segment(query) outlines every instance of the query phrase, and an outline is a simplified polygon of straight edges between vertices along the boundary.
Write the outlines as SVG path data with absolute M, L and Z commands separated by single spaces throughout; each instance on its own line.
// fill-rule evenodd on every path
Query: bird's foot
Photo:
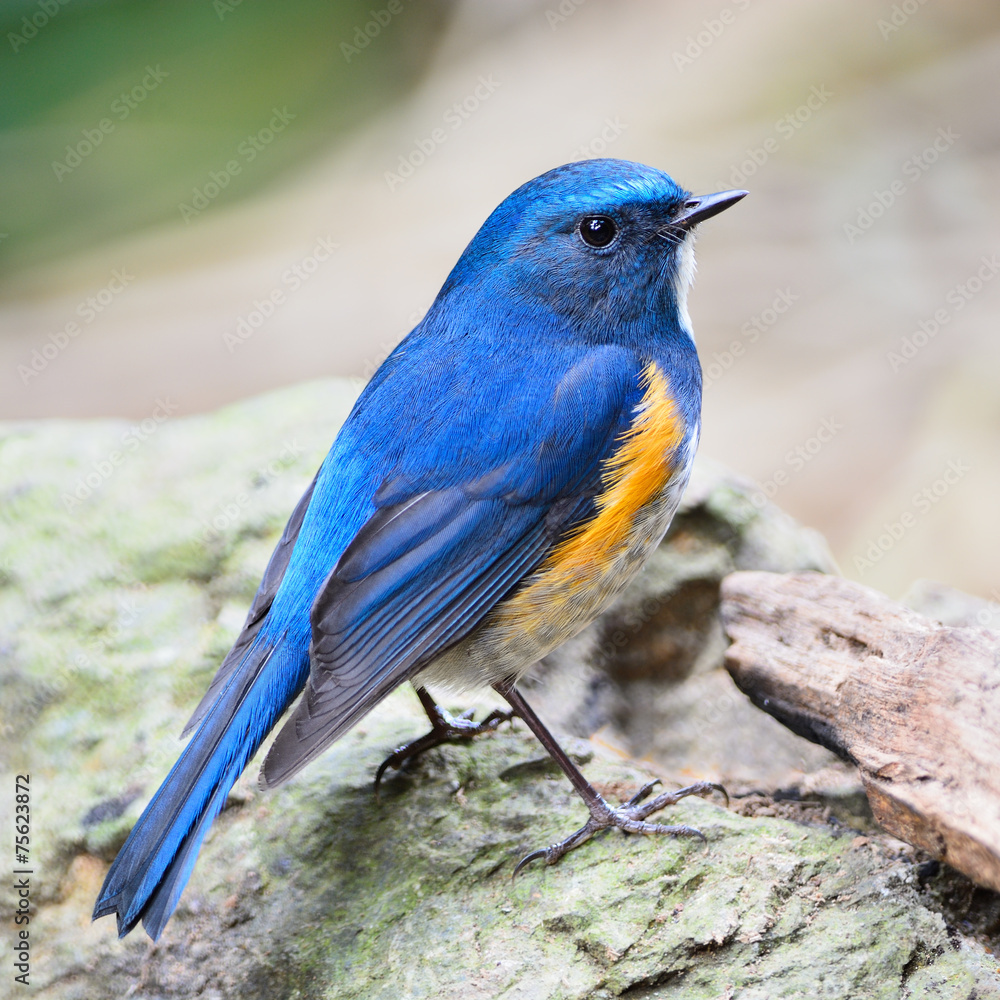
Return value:
M 596 833 L 611 827 L 616 827 L 626 833 L 652 835 L 690 836 L 705 840 L 704 836 L 698 829 L 684 825 L 668 825 L 646 822 L 648 816 L 691 795 L 703 795 L 718 791 L 728 800 L 728 796 L 723 786 L 710 782 L 701 781 L 672 792 L 665 792 L 649 800 L 651 791 L 659 783 L 658 779 L 645 784 L 625 805 L 614 807 L 598 796 L 597 801 L 590 804 L 591 815 L 586 824 L 564 840 L 526 855 L 515 868 L 512 877 L 516 877 L 521 870 L 535 860 L 544 859 L 546 865 L 553 865 L 567 853 L 586 842 Z
M 409 761 L 428 750 L 441 744 L 469 740 L 483 733 L 495 730 L 501 723 L 511 721 L 514 712 L 495 709 L 478 724 L 472 720 L 474 710 L 470 709 L 454 717 L 432 701 L 421 688 L 418 693 L 432 726 L 430 733 L 398 748 L 384 760 L 378 769 L 374 782 L 375 794 L 378 799 L 382 778 L 389 768 L 397 770 Z

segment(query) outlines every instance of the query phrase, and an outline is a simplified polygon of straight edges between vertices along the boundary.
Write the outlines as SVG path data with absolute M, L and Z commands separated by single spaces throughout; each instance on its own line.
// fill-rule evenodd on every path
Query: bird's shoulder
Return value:
M 432 313 L 387 359 L 361 395 L 343 429 L 335 449 L 346 463 L 356 465 L 359 454 L 368 457 L 385 477 L 410 480 L 413 490 L 445 486 L 473 479 L 500 467 L 523 472 L 542 465 L 549 472 L 554 462 L 577 463 L 585 456 L 605 457 L 617 437 L 628 431 L 648 389 L 649 371 L 657 370 L 674 396 L 673 381 L 685 395 L 693 379 L 675 357 L 615 343 L 594 343 L 582 338 L 544 310 L 506 306 L 492 315 L 488 310 L 474 323 L 459 309 L 459 317 Z M 678 407 L 687 416 L 688 406 Z

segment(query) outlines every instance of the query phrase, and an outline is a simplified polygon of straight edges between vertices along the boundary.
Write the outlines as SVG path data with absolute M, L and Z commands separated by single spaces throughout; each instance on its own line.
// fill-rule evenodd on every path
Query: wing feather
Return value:
M 326 748 L 386 695 L 476 628 L 493 607 L 537 569 L 557 543 L 592 517 L 608 463 L 632 423 L 643 389 L 643 359 L 622 350 L 603 349 L 591 353 L 554 386 L 549 412 L 536 415 L 533 446 L 502 455 L 505 461 L 481 466 L 463 482 L 442 483 L 434 470 L 408 470 L 386 477 L 375 496 L 376 510 L 347 546 L 320 589 L 312 608 L 311 672 L 306 692 L 272 745 L 261 772 L 261 783 L 268 787 L 284 781 Z

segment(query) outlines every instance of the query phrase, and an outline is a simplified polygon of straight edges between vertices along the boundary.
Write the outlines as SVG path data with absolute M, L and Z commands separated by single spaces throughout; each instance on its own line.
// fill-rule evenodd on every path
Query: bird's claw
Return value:
M 479 724 L 472 721 L 474 709 L 467 710 L 457 716 L 453 716 L 435 704 L 433 714 L 428 710 L 432 723 L 432 729 L 423 736 L 399 747 L 382 762 L 377 771 L 374 781 L 375 798 L 379 799 L 381 780 L 388 769 L 397 770 L 414 758 L 432 748 L 445 743 L 471 739 L 479 734 L 494 730 L 502 723 L 511 721 L 514 712 L 494 709 Z
M 532 852 L 521 859 L 512 873 L 512 879 L 534 860 L 544 859 L 546 865 L 554 865 L 567 853 L 581 845 L 603 829 L 615 827 L 626 833 L 647 835 L 666 834 L 673 836 L 690 836 L 705 841 L 705 836 L 699 829 L 685 825 L 668 825 L 646 822 L 646 817 L 691 795 L 702 795 L 717 791 L 724 796 L 728 805 L 728 795 L 722 786 L 712 782 L 699 782 L 672 792 L 665 792 L 648 801 L 649 794 L 660 782 L 657 778 L 645 785 L 621 807 L 612 807 L 602 799 L 591 808 L 591 815 L 586 824 L 562 841 Z
M 628 808 L 638 805 L 645 800 L 656 786 L 662 784 L 661 780 L 657 778 L 650 781 L 641 787 L 637 793 L 625 803 L 625 807 Z
M 551 848 L 543 848 L 532 852 L 522 858 L 518 863 L 513 871 L 511 878 L 515 880 L 520 871 L 536 859 L 546 857 Z
M 658 782 L 654 780 L 643 787 L 622 809 L 629 810 L 635 818 L 641 820 L 667 806 L 675 804 L 684 798 L 693 795 L 707 795 L 717 791 L 724 797 L 726 806 L 729 806 L 729 797 L 724 787 L 717 783 L 705 781 L 697 782 L 672 792 L 665 792 L 646 802 L 648 795 Z

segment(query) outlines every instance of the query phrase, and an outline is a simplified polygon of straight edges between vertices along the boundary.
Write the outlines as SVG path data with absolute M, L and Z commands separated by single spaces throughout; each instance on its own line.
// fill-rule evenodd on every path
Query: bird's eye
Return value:
M 617 235 L 618 231 L 617 226 L 611 218 L 604 216 L 590 216 L 581 220 L 579 227 L 580 236 L 584 243 L 593 248 L 604 248 L 611 244 Z

